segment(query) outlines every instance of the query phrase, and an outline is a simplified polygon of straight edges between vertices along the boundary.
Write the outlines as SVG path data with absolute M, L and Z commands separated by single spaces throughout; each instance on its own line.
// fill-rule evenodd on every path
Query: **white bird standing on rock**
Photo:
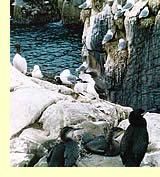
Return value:
M 16 54 L 13 59 L 13 66 L 22 73 L 25 74 L 26 74 L 27 70 L 27 63 L 25 59 L 25 58 L 20 55 L 20 45 L 19 44 L 15 44 L 16 52 Z
M 127 42 L 123 39 L 121 39 L 123 38 L 119 39 L 118 47 L 118 51 L 120 51 L 126 48 L 127 44 Z
M 65 70 L 61 72 L 60 76 L 60 80 L 61 80 L 63 84 L 70 85 L 72 85 L 76 83 L 77 77 L 71 74 L 70 70 L 69 69 L 65 69 Z
M 33 70 L 32 73 L 32 77 L 38 78 L 39 79 L 43 78 L 43 76 L 41 72 L 40 67 L 37 65 L 35 65 Z
M 88 68 L 88 64 L 85 60 L 82 64 L 83 65 L 79 65 L 81 66 L 75 70 L 78 72 L 79 70 L 81 72 L 82 71 L 83 72 L 87 70 Z
M 113 31 L 112 33 L 111 29 L 109 29 L 104 37 L 102 41 L 102 45 L 109 41 L 113 38 Z
M 86 0 L 86 1 L 78 7 L 81 9 L 85 9 L 86 10 L 90 8 L 91 8 L 91 3 L 92 5 L 91 0 Z
M 147 6 L 140 12 L 139 17 L 139 19 L 147 17 L 149 14 L 149 8 Z

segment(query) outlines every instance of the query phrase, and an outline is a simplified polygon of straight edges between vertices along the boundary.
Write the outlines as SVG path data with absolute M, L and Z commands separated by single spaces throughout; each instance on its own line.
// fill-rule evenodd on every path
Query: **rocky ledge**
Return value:
M 10 68 L 10 166 L 15 167 L 42 167 L 47 166 L 46 160 L 46 156 L 48 153 L 48 149 L 54 144 L 54 140 L 59 134 L 59 129 L 67 125 L 78 127 L 82 127 L 85 128 L 76 135 L 79 136 L 85 132 L 89 132 L 94 135 L 99 135 L 103 134 L 103 128 L 105 125 L 114 126 L 119 126 L 125 129 L 128 125 L 128 116 L 132 109 L 128 107 L 123 107 L 95 97 L 85 92 L 82 94 L 75 93 L 74 90 L 65 86 L 53 84 L 49 82 L 26 76 L 22 74 L 11 65 Z M 160 166 L 160 143 L 159 139 L 160 133 L 160 114 L 146 113 L 146 119 L 148 124 L 148 128 L 150 143 L 147 152 L 143 161 L 142 166 Z M 77 161 L 77 166 L 114 166 L 123 166 L 119 156 L 113 157 L 109 157 L 97 155 L 87 155 Z

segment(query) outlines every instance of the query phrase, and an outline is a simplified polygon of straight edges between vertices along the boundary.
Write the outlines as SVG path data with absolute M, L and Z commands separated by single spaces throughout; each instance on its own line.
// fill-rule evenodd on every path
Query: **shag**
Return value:
M 73 131 L 75 131 L 80 129 L 82 128 L 63 127 L 60 132 L 60 136 L 62 141 L 58 144 L 55 145 L 49 153 L 47 158 L 47 162 L 49 167 L 72 167 L 76 162 L 79 156 L 79 150 L 78 143 L 72 139 L 73 133 L 72 135 Z
M 40 67 L 37 65 L 35 65 L 33 70 L 32 73 L 32 77 L 39 78 L 39 79 L 43 78 L 43 76 L 41 72 Z
M 13 59 L 13 66 L 22 73 L 25 74 L 26 74 L 27 70 L 27 63 L 25 59 L 25 58 L 20 55 L 20 45 L 19 44 L 15 44 L 16 52 L 16 54 Z
M 147 125 L 146 121 L 143 117 L 144 113 L 144 110 L 140 109 L 139 109 L 132 111 L 129 116 L 129 122 L 130 124 L 124 134 L 120 143 L 120 156 L 122 160 L 124 166 L 129 167 L 139 167 L 141 162 L 142 161 L 145 154 L 146 153 L 149 141 L 148 138 Z
M 115 156 L 119 155 L 120 151 L 120 146 L 119 142 L 115 140 L 115 139 L 123 133 L 124 133 L 124 130 L 121 128 L 117 127 L 113 127 L 107 131 L 106 130 L 104 131 L 105 135 L 98 136 L 94 138 L 93 137 L 86 134 L 84 136 L 82 139 L 84 146 L 85 149 L 90 152 L 94 154 L 98 154 L 108 156 Z

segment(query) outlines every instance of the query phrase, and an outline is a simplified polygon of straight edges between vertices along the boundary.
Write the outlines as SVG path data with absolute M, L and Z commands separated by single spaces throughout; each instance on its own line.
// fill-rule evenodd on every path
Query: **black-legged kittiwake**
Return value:
M 148 16 L 149 14 L 149 8 L 147 6 L 140 12 L 139 17 L 140 18 L 144 18 Z
M 118 51 L 120 51 L 126 48 L 127 44 L 127 42 L 123 39 L 121 39 L 123 38 L 119 39 L 118 47 Z
M 32 77 L 39 78 L 39 79 L 43 78 L 43 76 L 41 72 L 40 67 L 37 65 L 35 65 L 33 70 L 32 73 Z
M 66 69 L 62 71 L 60 75 L 60 80 L 61 80 L 63 84 L 70 85 L 75 84 L 77 79 L 77 77 L 71 74 L 70 70 L 68 69 Z
M 113 31 L 112 33 L 111 29 L 109 29 L 104 37 L 102 41 L 102 45 L 109 41 L 113 38 Z
M 81 9 L 86 9 L 84 10 L 91 8 L 91 3 L 92 5 L 91 0 L 86 0 L 86 1 L 78 7 Z

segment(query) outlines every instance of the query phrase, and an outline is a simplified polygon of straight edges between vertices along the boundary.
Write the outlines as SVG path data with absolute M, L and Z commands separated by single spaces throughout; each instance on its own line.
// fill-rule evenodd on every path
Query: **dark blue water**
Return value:
M 45 72 L 49 72 L 54 73 L 57 75 L 62 71 L 67 68 L 69 68 L 73 74 L 77 74 L 76 73 L 75 69 L 80 66 L 81 62 L 81 47 L 82 49 L 81 37 L 82 33 L 77 31 L 79 30 L 73 31 L 75 30 L 70 30 L 64 27 L 61 22 L 57 22 L 59 23 L 51 23 L 46 25 L 40 26 L 35 26 L 24 28 L 17 28 L 11 29 L 10 34 L 10 59 L 12 63 L 12 61 L 16 51 L 15 52 L 14 44 L 16 43 L 20 43 L 21 47 L 21 55 L 27 60 L 28 70 L 28 72 L 32 70 L 34 65 L 38 64 L 39 65 L 41 70 Z

